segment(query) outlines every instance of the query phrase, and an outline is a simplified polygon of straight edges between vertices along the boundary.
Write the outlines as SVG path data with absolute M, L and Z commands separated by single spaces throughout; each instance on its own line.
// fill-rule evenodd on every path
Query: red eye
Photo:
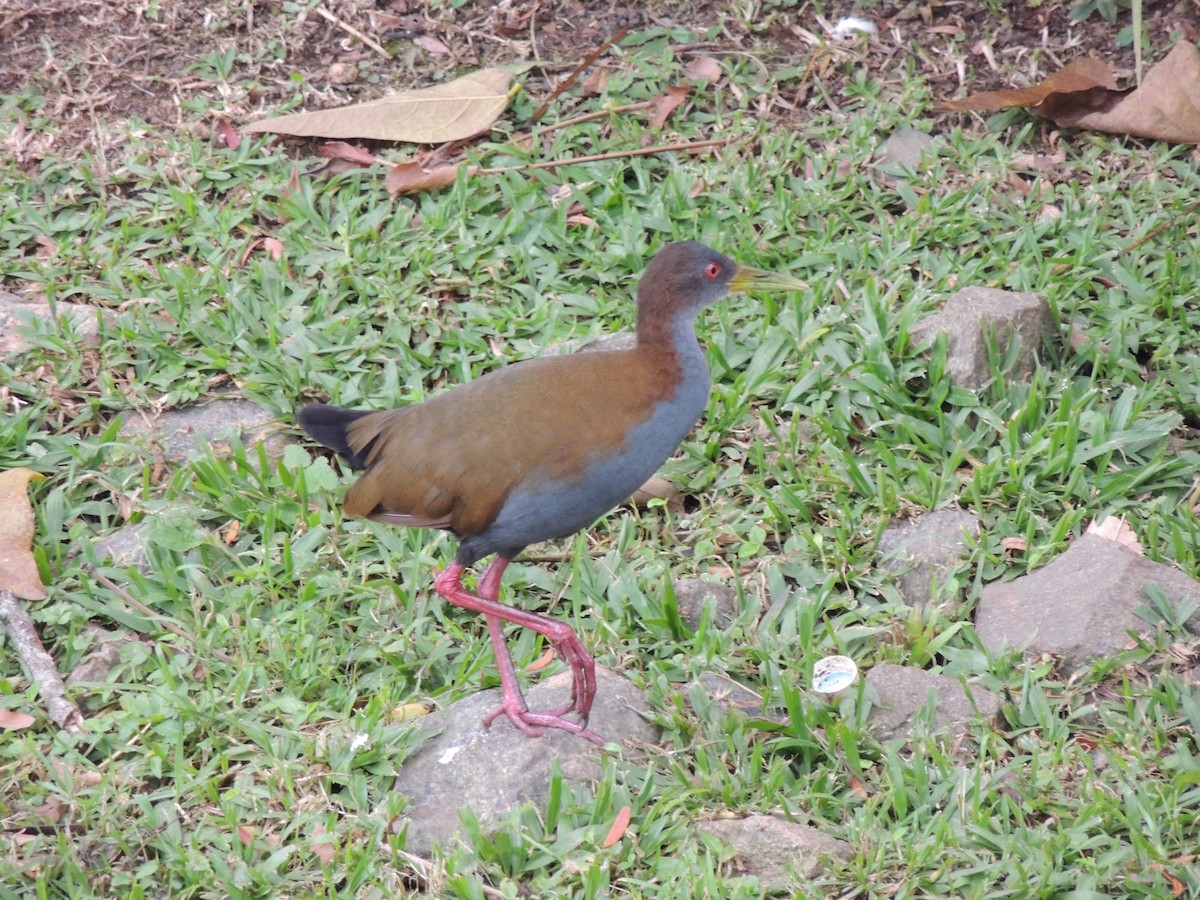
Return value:
M 707 279 L 714 280 L 719 276 L 722 270 L 720 264 L 716 262 L 710 262 L 705 269 L 705 275 Z

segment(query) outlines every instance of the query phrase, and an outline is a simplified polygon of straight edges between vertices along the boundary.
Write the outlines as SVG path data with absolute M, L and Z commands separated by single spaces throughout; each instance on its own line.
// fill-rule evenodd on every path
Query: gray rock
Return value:
M 0 357 L 15 354 L 28 350 L 28 343 L 20 333 L 20 329 L 32 327 L 36 320 L 53 327 L 59 318 L 65 318 L 83 342 L 95 342 L 99 333 L 99 315 L 104 315 L 100 308 L 92 306 L 67 302 L 57 302 L 52 310 L 48 300 L 27 298 L 10 292 L 0 290 Z
M 1044 299 L 1034 293 L 1019 293 L 990 288 L 972 286 L 959 291 L 949 299 L 940 311 L 922 320 L 913 327 L 911 337 L 915 345 L 931 343 L 942 333 L 948 334 L 947 370 L 954 383 L 967 389 L 978 390 L 988 382 L 990 375 L 987 347 L 989 336 L 993 336 L 1002 353 L 1016 340 L 1020 345 L 1019 355 L 1010 376 L 1027 379 L 1033 372 L 1037 354 L 1043 345 L 1054 340 L 1057 332 L 1050 308 Z
M 420 728 L 439 732 L 425 742 L 403 765 L 393 787 L 408 799 L 406 848 L 411 852 L 427 855 L 434 844 L 448 849 L 460 836 L 459 811 L 468 806 L 485 831 L 497 825 L 508 812 L 519 804 L 530 803 L 544 811 L 551 779 L 552 761 L 557 756 L 563 777 L 573 784 L 595 783 L 601 776 L 601 748 L 575 735 L 551 728 L 538 738 L 519 733 L 503 715 L 485 729 L 481 719 L 501 704 L 499 688 L 472 695 L 422 720 Z M 659 738 L 658 729 L 647 721 L 649 709 L 641 692 L 620 674 L 597 667 L 598 690 L 589 725 L 605 738 L 622 743 L 628 751 Z M 563 672 L 531 687 L 525 694 L 531 708 L 549 708 L 563 703 L 570 686 L 570 672 Z
M 112 565 L 118 567 L 132 567 L 144 572 L 149 572 L 149 561 L 147 551 L 147 538 L 148 524 L 144 522 L 134 525 L 123 526 L 95 540 L 93 545 L 96 561 L 100 563 L 107 561 Z
M 887 528 L 881 537 L 876 554 L 880 570 L 896 576 L 896 583 L 905 603 L 912 606 L 949 599 L 948 585 L 954 572 L 969 553 L 971 543 L 980 533 L 979 519 L 972 513 L 955 509 L 943 509 L 922 515 L 908 522 L 895 523 Z M 963 593 L 960 588 L 955 599 L 960 599 Z M 939 595 L 934 596 L 935 583 Z
M 907 174 L 914 173 L 927 165 L 929 159 L 935 156 L 934 139 L 928 134 L 911 127 L 904 127 L 893 134 L 884 142 L 877 156 L 875 164 L 877 168 L 887 174 L 901 177 Z
M 878 740 L 909 739 L 920 724 L 932 734 L 944 734 L 954 737 L 964 734 L 983 719 L 990 727 L 1000 712 L 1001 699 L 983 688 L 966 689 L 958 679 L 931 673 L 919 668 L 885 663 L 874 666 L 867 674 L 865 679 L 875 695 L 868 717 L 868 725 Z M 932 694 L 934 699 L 932 713 L 926 724 L 925 715 Z
M 711 610 L 710 621 L 718 630 L 724 630 L 730 626 L 738 610 L 737 591 L 733 586 L 696 578 L 682 578 L 674 583 L 674 591 L 680 616 L 684 623 L 694 630 L 698 628 L 702 620 L 706 608 Z
M 196 405 L 154 414 L 138 411 L 124 413 L 119 435 L 134 441 L 153 441 L 160 445 L 166 458 L 173 461 L 185 461 L 211 447 L 219 454 L 227 450 L 229 437 L 236 434 L 246 446 L 251 447 L 261 439 L 272 456 L 280 454 L 286 442 L 281 425 L 273 413 L 248 400 L 226 396 Z
M 1021 649 L 1036 655 L 1047 653 L 1058 655 L 1067 674 L 1091 662 L 1118 653 L 1130 644 L 1130 632 L 1141 635 L 1152 633 L 1153 625 L 1134 614 L 1137 607 L 1152 605 L 1147 589 L 1156 585 L 1178 611 L 1186 601 L 1200 605 L 1200 583 L 1175 568 L 1151 561 L 1118 543 L 1095 534 L 1084 534 L 1057 558 L 1039 570 L 1006 582 L 993 582 L 983 588 L 975 617 L 976 630 L 983 645 L 994 655 L 1007 647 Z M 1193 633 L 1200 634 L 1200 611 L 1189 617 L 1185 626 Z
M 744 818 L 714 820 L 698 827 L 701 832 L 711 835 L 735 850 L 734 869 L 737 873 L 757 876 L 764 891 L 788 890 L 800 879 L 809 878 L 823 870 L 830 859 L 848 859 L 852 854 L 851 844 L 828 835 L 813 827 L 766 815 L 752 815 Z

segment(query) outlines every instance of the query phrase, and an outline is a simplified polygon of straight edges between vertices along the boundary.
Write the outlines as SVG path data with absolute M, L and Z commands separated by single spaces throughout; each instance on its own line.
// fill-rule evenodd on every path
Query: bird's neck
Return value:
M 650 356 L 664 368 L 663 377 L 677 382 L 679 386 L 677 390 L 686 408 L 699 407 L 696 412 L 697 417 L 706 405 L 709 388 L 709 374 L 706 356 L 699 344 L 695 332 L 696 311 L 681 311 L 666 319 L 639 320 L 637 334 L 638 352 Z

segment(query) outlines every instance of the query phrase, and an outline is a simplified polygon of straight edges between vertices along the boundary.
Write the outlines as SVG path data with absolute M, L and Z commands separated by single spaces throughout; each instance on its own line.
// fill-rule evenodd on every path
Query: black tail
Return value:
M 371 411 L 346 409 L 322 404 L 310 404 L 300 410 L 298 416 L 299 424 L 310 436 L 323 445 L 335 451 L 349 462 L 352 467 L 359 469 L 366 468 L 365 454 L 370 448 L 364 448 L 364 455 L 357 454 L 349 445 L 347 430 L 349 425 L 363 416 L 369 415 Z

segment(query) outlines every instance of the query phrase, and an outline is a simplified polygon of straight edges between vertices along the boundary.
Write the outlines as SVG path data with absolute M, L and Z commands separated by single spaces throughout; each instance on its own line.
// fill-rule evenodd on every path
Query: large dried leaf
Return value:
M 34 514 L 28 498 L 27 487 L 29 480 L 43 477 L 25 467 L 0 472 L 0 589 L 9 591 L 19 598 L 32 600 L 45 598 L 46 594 L 30 549 L 34 532 Z
M 487 131 L 508 105 L 513 74 L 501 68 L 488 68 L 473 72 L 447 83 L 428 88 L 409 91 L 366 103 L 336 109 L 294 114 L 251 123 L 242 130 L 248 132 L 269 132 L 296 136 L 369 139 L 434 144 L 466 139 Z
M 1070 125 L 1119 134 L 1125 134 L 1179 143 L 1200 143 L 1200 50 L 1192 43 L 1181 41 L 1175 45 L 1167 56 L 1147 73 L 1140 87 L 1123 97 L 1118 97 L 1116 103 L 1109 108 L 1087 112 L 1075 121 L 1069 122 L 1056 115 L 1051 117 L 1060 125 Z
M 1051 75 L 1040 84 L 1031 87 L 984 92 L 956 100 L 947 101 L 941 104 L 941 108 L 957 111 L 991 111 L 1020 107 L 1028 108 L 1037 106 L 1055 95 L 1087 94 L 1097 89 L 1116 91 L 1116 86 L 1111 64 L 1089 57 L 1076 60 Z
M 1175 45 L 1166 58 L 1149 71 L 1140 87 L 1130 92 L 1117 89 L 1110 64 L 1089 58 L 1076 60 L 1035 87 L 987 92 L 943 103 L 944 109 L 989 111 L 1017 107 L 1028 107 L 1034 114 L 1065 127 L 1076 127 L 1182 143 L 1200 143 L 1200 52 L 1194 44 L 1182 41 Z

